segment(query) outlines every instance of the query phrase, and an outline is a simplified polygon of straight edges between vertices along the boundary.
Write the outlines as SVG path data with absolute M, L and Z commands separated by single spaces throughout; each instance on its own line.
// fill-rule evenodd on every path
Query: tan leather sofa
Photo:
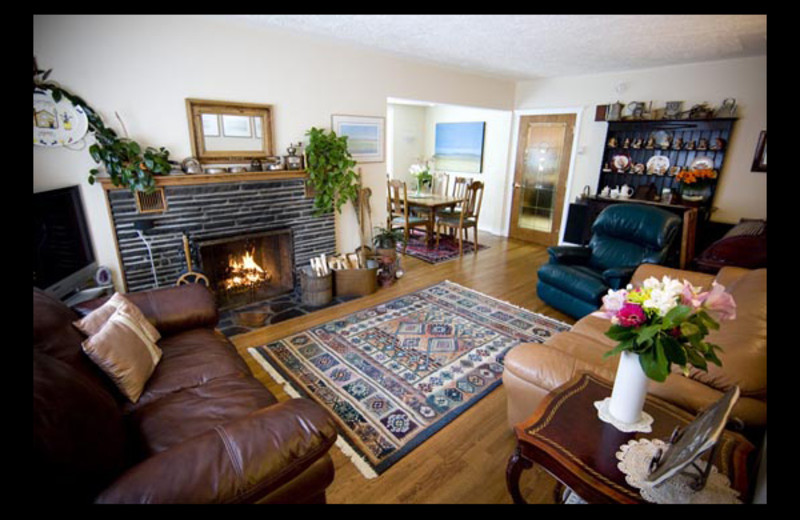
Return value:
M 676 366 L 664 384 L 650 381 L 648 392 L 695 414 L 721 397 L 724 391 L 734 385 L 740 385 L 741 395 L 732 415 L 745 423 L 745 433 L 763 432 L 766 426 L 767 371 L 766 366 L 766 269 L 751 270 L 726 266 L 716 275 L 686 271 L 643 263 L 635 273 L 631 282 L 636 285 L 652 275 L 659 278 L 665 275 L 686 280 L 697 286 L 710 287 L 714 279 L 733 295 L 737 305 L 736 320 L 723 322 L 719 331 L 711 331 L 706 340 L 722 347 L 724 351 L 720 356 L 723 366 L 709 365 L 708 373 L 694 368 L 686 378 Z M 510 350 L 505 359 L 503 382 L 507 392 L 509 425 L 513 426 L 529 417 L 548 392 L 568 381 L 579 371 L 589 371 L 613 382 L 619 359 L 618 355 L 603 360 L 603 354 L 615 346 L 615 342 L 604 335 L 610 324 L 607 320 L 589 315 L 579 320 L 570 331 L 558 334 L 541 344 L 529 343 L 520 345 Z

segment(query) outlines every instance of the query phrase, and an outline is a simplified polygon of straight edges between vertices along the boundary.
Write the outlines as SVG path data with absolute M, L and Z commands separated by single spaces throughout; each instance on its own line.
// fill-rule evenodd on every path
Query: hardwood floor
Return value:
M 498 504 L 511 502 L 505 483 L 505 466 L 515 444 L 514 436 L 507 424 L 505 388 L 501 385 L 491 393 L 375 479 L 366 479 L 337 448 L 330 450 L 337 474 L 327 493 L 328 502 L 333 504 L 390 503 Z M 289 398 L 245 350 L 262 344 L 446 280 L 452 281 L 494 297 L 571 324 L 574 320 L 548 306 L 535 296 L 536 271 L 547 259 L 546 248 L 481 232 L 479 242 L 491 247 L 477 254 L 432 266 L 409 256 L 401 257 L 405 276 L 392 286 L 368 296 L 232 338 L 233 342 L 256 376 L 281 400 Z M 553 503 L 554 479 L 536 467 L 523 474 L 519 489 L 530 503 Z

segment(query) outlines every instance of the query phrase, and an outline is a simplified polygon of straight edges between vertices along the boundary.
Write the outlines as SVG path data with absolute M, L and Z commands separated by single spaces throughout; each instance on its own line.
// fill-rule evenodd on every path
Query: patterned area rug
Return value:
M 425 239 L 425 233 L 421 231 L 413 230 L 410 235 L 409 242 L 406 251 L 406 255 L 418 258 L 428 263 L 434 264 L 454 259 L 459 257 L 458 240 L 446 235 L 441 235 L 438 249 L 435 244 L 435 240 L 430 241 L 430 247 Z M 463 246 L 463 252 L 465 256 L 474 252 L 474 244 L 470 241 L 464 241 Z M 489 247 L 479 243 L 478 248 L 479 251 Z M 402 253 L 402 244 L 397 244 L 397 251 Z
M 571 328 L 567 324 L 508 304 L 451 282 L 447 281 L 248 351 L 291 396 L 310 397 L 325 406 L 335 418 L 340 428 L 339 445 L 368 479 L 380 474 L 483 397 L 501 383 L 504 356 L 509 349 L 522 342 L 542 342 L 553 334 Z

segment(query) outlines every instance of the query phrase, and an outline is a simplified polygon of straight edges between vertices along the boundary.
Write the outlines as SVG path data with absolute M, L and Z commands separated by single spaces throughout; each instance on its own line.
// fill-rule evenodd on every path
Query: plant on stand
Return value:
M 313 127 L 305 133 L 309 138 L 309 144 L 305 147 L 308 181 L 314 192 L 314 215 L 318 216 L 335 210 L 341 214 L 341 207 L 348 201 L 352 202 L 358 222 L 361 245 L 359 252 L 362 261 L 362 265 L 366 265 L 366 219 L 371 220 L 369 202 L 370 190 L 362 188 L 360 174 L 353 169 L 357 164 L 348 150 L 347 136 L 337 136 L 335 132 Z
M 613 323 L 605 335 L 619 343 L 616 347 L 605 353 L 604 357 L 622 354 L 608 409 L 609 413 L 621 423 L 632 424 L 641 419 L 648 378 L 661 383 L 670 375 L 672 363 L 681 367 L 684 375 L 688 375 L 691 367 L 707 371 L 708 363 L 723 366 L 717 354 L 722 348 L 704 340 L 711 330 L 719 330 L 718 320 L 735 320 L 736 305 L 731 295 L 725 291 L 725 287 L 714 282 L 711 289 L 705 292 L 686 281 L 680 281 L 664 276 L 661 281 L 652 276 L 635 288 L 631 285 L 616 291 L 610 290 L 603 298 L 603 308 L 593 316 L 609 319 Z
M 382 286 L 387 286 L 392 284 L 397 277 L 398 269 L 398 258 L 396 244 L 404 242 L 404 235 L 402 229 L 390 229 L 377 226 L 376 231 L 373 235 L 373 243 L 375 247 L 380 269 L 379 272 L 379 281 Z

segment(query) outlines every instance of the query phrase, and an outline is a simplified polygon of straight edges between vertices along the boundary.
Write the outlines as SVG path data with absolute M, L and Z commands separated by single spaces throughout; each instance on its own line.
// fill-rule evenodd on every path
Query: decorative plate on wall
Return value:
M 83 139 L 88 130 L 88 119 L 82 107 L 73 105 L 68 99 L 63 98 L 56 102 L 53 98 L 50 90 L 34 90 L 33 109 L 33 123 L 34 145 L 49 147 L 56 147 L 74 144 Z

